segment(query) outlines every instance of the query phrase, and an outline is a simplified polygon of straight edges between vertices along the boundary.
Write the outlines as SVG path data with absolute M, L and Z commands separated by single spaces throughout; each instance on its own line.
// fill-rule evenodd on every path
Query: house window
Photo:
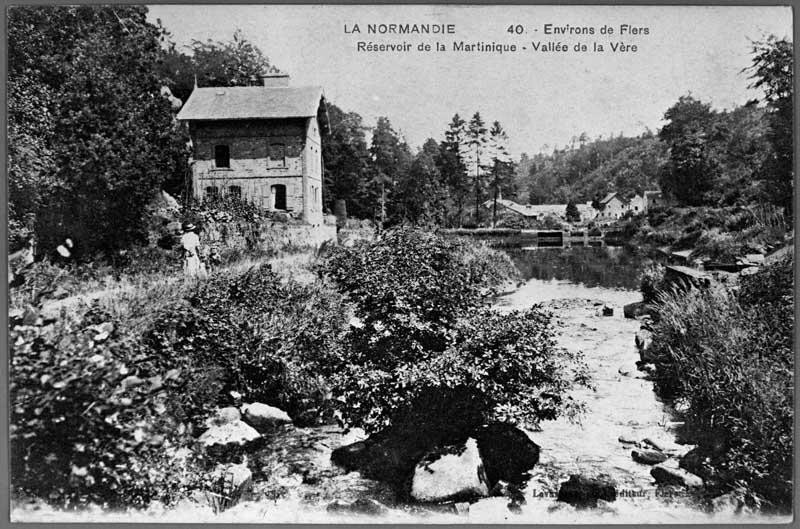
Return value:
M 208 199 L 214 198 L 218 197 L 219 193 L 218 187 L 214 186 L 209 186 L 205 188 L 205 197 Z
M 230 168 L 230 150 L 228 145 L 217 145 L 214 148 L 215 168 Z
M 286 147 L 284 144 L 276 143 L 270 145 L 269 150 L 268 168 L 282 168 L 286 167 Z
M 278 210 L 287 210 L 286 195 L 286 186 L 281 184 L 272 186 L 273 209 Z
M 233 185 L 228 187 L 228 193 L 229 197 L 237 199 L 241 199 L 241 188 L 242 187 Z

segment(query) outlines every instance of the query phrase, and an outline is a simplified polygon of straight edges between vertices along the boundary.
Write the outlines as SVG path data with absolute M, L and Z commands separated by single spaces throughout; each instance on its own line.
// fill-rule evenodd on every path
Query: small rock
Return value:
M 366 498 L 360 498 L 352 502 L 347 502 L 340 500 L 336 500 L 328 505 L 326 509 L 328 513 L 339 514 L 351 514 L 377 516 L 387 513 L 388 509 L 383 505 L 375 500 Z
M 215 445 L 226 446 L 234 445 L 243 446 L 248 443 L 256 440 L 261 437 L 257 431 L 242 421 L 237 421 L 229 423 L 213 426 L 199 437 L 199 442 L 206 447 L 210 447 Z
M 710 504 L 712 511 L 716 514 L 740 514 L 745 504 L 745 503 L 741 495 L 736 492 L 732 492 L 714 498 L 710 500 Z
M 623 311 L 624 317 L 630 319 L 634 319 L 645 314 L 646 310 L 644 302 L 635 302 L 623 306 Z
M 292 423 L 292 420 L 286 412 L 277 408 L 258 402 L 248 404 L 244 404 L 241 408 L 245 421 L 260 431 L 282 425 Z
M 688 487 L 703 487 L 703 482 L 702 478 L 683 469 L 662 463 L 652 468 L 651 474 L 658 484 L 678 485 Z
M 227 499 L 229 507 L 241 500 L 244 496 L 252 490 L 252 473 L 245 464 L 237 464 L 220 467 L 214 473 L 219 476 L 219 492 Z
M 641 351 L 647 349 L 651 345 L 652 341 L 652 333 L 647 330 L 641 329 L 636 333 L 635 338 L 635 344 L 638 350 Z
M 615 501 L 617 497 L 616 487 L 613 482 L 600 479 L 588 478 L 578 475 L 571 475 L 569 480 L 561 484 L 558 494 L 557 501 L 568 503 L 580 507 L 597 507 L 597 500 L 611 501 Z
M 461 447 L 448 447 L 449 450 L 456 449 L 458 453 L 446 453 L 440 456 L 432 454 L 424 458 L 415 468 L 411 486 L 411 495 L 415 500 L 423 502 L 438 502 L 461 498 L 486 497 L 489 493 L 488 486 L 476 440 L 471 438 Z
M 712 478 L 714 474 L 713 468 L 710 464 L 710 458 L 698 448 L 694 448 L 682 456 L 679 461 L 679 467 L 687 471 L 699 476 L 703 479 L 707 480 Z
M 618 373 L 623 376 L 630 376 L 633 372 L 635 368 L 628 366 L 620 366 L 618 369 Z
M 602 309 L 602 315 L 605 316 L 613 316 L 614 312 L 613 308 L 607 305 L 604 305 Z
M 207 427 L 219 426 L 237 422 L 241 420 L 241 416 L 238 409 L 234 407 L 226 407 L 217 410 L 213 416 L 208 418 L 205 422 Z
M 624 444 L 628 444 L 639 445 L 639 440 L 631 436 L 623 434 L 617 438 L 619 442 Z
M 640 449 L 642 450 L 633 450 L 631 454 L 633 460 L 639 463 L 650 465 L 653 465 L 661 463 L 667 460 L 668 456 L 662 452 L 653 450 Z

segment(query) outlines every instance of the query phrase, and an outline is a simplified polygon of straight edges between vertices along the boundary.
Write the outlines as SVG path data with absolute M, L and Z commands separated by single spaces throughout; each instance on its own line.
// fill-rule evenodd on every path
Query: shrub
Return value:
M 561 412 L 577 409 L 562 395 L 572 383 L 585 381 L 585 374 L 570 355 L 556 349 L 549 316 L 538 309 L 503 316 L 485 310 L 484 289 L 505 274 L 485 273 L 491 259 L 505 264 L 508 258 L 484 248 L 470 257 L 470 247 L 463 241 L 443 238 L 433 234 L 404 229 L 384 233 L 374 242 L 363 242 L 352 248 L 336 248 L 319 270 L 332 278 L 352 302 L 359 321 L 349 329 L 339 360 L 326 366 L 333 380 L 333 391 L 347 422 L 373 432 L 393 424 L 404 423 L 427 429 L 441 427 L 460 433 L 492 417 L 535 421 L 553 418 Z
M 154 499 L 170 502 L 191 486 L 192 478 L 174 458 L 176 448 L 188 442 L 187 428 L 172 414 L 173 396 L 179 392 L 180 370 L 156 370 L 136 337 L 126 332 L 121 324 L 95 309 L 83 313 L 63 314 L 54 322 L 31 326 L 13 325 L 10 332 L 11 354 L 10 378 L 11 420 L 10 430 L 12 483 L 16 494 L 31 494 L 73 508 L 90 502 L 118 506 L 142 506 Z
M 685 399 L 689 403 L 686 419 L 700 449 L 709 456 L 721 482 L 728 484 L 740 479 L 771 501 L 784 507 L 791 506 L 793 441 L 793 371 L 794 363 L 792 342 L 794 314 L 791 259 L 786 259 L 748 278 L 743 278 L 739 295 L 722 287 L 684 292 L 667 292 L 659 295 L 650 351 L 657 359 L 657 388 L 663 396 Z
M 336 354 L 340 332 L 344 325 L 344 316 L 339 295 L 324 283 L 301 285 L 291 281 L 284 282 L 266 265 L 258 265 L 242 272 L 224 271 L 197 285 L 183 300 L 163 310 L 148 338 L 148 342 L 161 358 L 176 358 L 199 375 L 193 382 L 196 390 L 189 390 L 184 398 L 187 413 L 195 422 L 203 419 L 232 390 L 238 391 L 246 399 L 279 406 L 294 416 L 324 403 L 327 390 L 318 367 Z
M 665 279 L 665 267 L 657 263 L 652 263 L 644 268 L 641 273 L 640 288 L 643 298 L 644 303 L 650 304 L 656 301 L 658 294 L 662 291 L 666 289 L 668 285 Z

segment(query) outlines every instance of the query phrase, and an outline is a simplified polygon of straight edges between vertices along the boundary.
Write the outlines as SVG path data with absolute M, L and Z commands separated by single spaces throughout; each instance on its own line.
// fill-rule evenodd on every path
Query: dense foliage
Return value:
M 740 480 L 772 502 L 782 507 L 790 506 L 792 494 L 794 353 L 792 345 L 794 314 L 792 260 L 789 256 L 742 280 L 738 293 L 719 287 L 710 290 L 668 291 L 659 294 L 655 306 L 654 336 L 649 351 L 656 359 L 657 387 L 662 395 L 683 400 L 688 404 L 686 419 L 700 452 L 709 459 L 714 471 L 714 480 L 726 487 Z
M 192 484 L 183 465 L 175 459 L 175 448 L 187 442 L 187 427 L 173 414 L 180 391 L 182 372 L 168 365 L 160 369 L 150 359 L 138 339 L 106 314 L 93 310 L 77 314 L 63 313 L 53 324 L 14 325 L 10 331 L 11 351 L 10 377 L 11 423 L 10 429 L 12 485 L 17 493 L 32 494 L 64 506 L 76 506 L 90 502 L 113 505 L 144 505 L 155 499 L 170 501 Z
M 175 126 L 170 101 L 159 94 L 163 82 L 155 69 L 161 54 L 159 30 L 147 22 L 145 7 L 57 6 L 20 6 L 9 10 L 9 41 L 10 129 L 14 143 L 9 178 L 15 223 L 34 229 L 41 247 L 53 248 L 68 236 L 77 241 L 77 252 L 92 255 L 96 249 L 116 250 L 142 240 L 142 217 L 146 203 L 151 200 L 167 176 L 184 170 L 188 154 L 185 137 Z
M 578 410 L 579 406 L 563 395 L 573 384 L 587 381 L 579 360 L 556 347 L 549 315 L 537 308 L 503 316 L 483 310 L 485 290 L 508 276 L 513 266 L 503 254 L 485 250 L 475 255 L 466 243 L 404 228 L 385 233 L 374 242 L 363 242 L 352 248 L 337 248 L 320 269 L 342 289 L 354 306 L 355 317 L 336 362 L 326 366 L 333 379 L 334 398 L 338 399 L 346 422 L 375 432 L 391 424 L 410 422 L 421 426 L 441 423 L 444 416 L 453 428 L 468 429 L 491 417 L 535 422 Z
M 186 395 L 192 405 L 187 408 L 188 417 L 194 420 L 204 417 L 229 391 L 238 391 L 247 401 L 258 401 L 280 407 L 296 417 L 323 403 L 326 390 L 324 380 L 318 376 L 318 367 L 337 352 L 339 331 L 344 325 L 339 296 L 321 284 L 304 286 L 291 281 L 284 282 L 266 265 L 258 265 L 242 273 L 223 271 L 202 283 L 183 300 L 165 308 L 156 318 L 153 330 L 147 337 L 148 345 L 162 358 L 176 358 L 202 377 L 196 386 L 203 391 L 211 390 L 213 394 Z
M 10 371 L 12 482 L 16 496 L 31 495 L 64 506 L 75 507 L 91 503 L 115 506 L 144 506 L 155 500 L 171 503 L 196 490 L 214 489 L 208 473 L 214 462 L 193 446 L 207 419 L 218 407 L 232 404 L 231 390 L 239 392 L 243 399 L 271 404 L 288 411 L 298 424 L 312 424 L 324 417 L 329 396 L 322 369 L 336 355 L 345 318 L 340 295 L 323 283 L 305 286 L 281 278 L 266 265 L 244 270 L 220 272 L 209 280 L 143 289 L 137 294 L 103 302 L 107 308 L 73 309 L 50 319 L 27 313 L 11 320 L 11 367 Z

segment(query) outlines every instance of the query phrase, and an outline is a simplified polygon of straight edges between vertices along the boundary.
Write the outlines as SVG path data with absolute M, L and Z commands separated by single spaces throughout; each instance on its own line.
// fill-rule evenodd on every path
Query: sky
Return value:
M 507 132 L 509 152 L 515 157 L 560 148 L 584 131 L 590 138 L 637 134 L 662 127 L 663 113 L 683 95 L 690 94 L 719 110 L 732 108 L 762 95 L 749 87 L 748 74 L 741 70 L 752 63 L 752 42 L 770 34 L 792 38 L 792 10 L 785 6 L 459 6 L 387 5 L 365 6 L 329 5 L 150 5 L 150 20 L 159 19 L 180 47 L 196 40 L 230 40 L 237 28 L 263 51 L 273 65 L 290 74 L 292 86 L 321 85 L 328 100 L 346 111 L 358 112 L 370 126 L 384 115 L 415 149 L 430 137 L 440 141 L 454 113 L 469 119 L 477 110 L 488 123 L 498 120 Z M 452 34 L 368 34 L 368 24 L 452 24 Z M 466 52 L 453 49 L 456 42 L 516 45 L 516 52 Z M 359 52 L 358 41 L 376 44 L 411 44 L 411 51 Z M 554 34 L 555 28 L 593 28 L 594 34 Z M 569 52 L 543 52 L 540 48 L 550 42 L 569 46 Z M 417 51 L 417 45 L 438 43 L 445 47 L 445 52 Z M 637 46 L 636 51 L 611 51 L 611 42 Z M 648 30 L 619 35 L 622 25 Z M 574 51 L 574 45 L 586 44 L 588 52 Z M 603 26 L 611 27 L 613 34 L 601 33 Z M 595 42 L 603 46 L 603 52 L 593 51 Z

